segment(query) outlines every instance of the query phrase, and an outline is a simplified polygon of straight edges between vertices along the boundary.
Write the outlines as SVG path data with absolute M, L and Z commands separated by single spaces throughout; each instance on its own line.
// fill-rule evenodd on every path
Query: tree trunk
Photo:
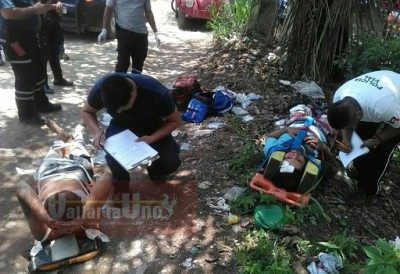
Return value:
M 274 32 L 277 20 L 278 0 L 251 0 L 251 11 L 249 23 L 249 29 L 255 30 L 266 34 L 268 40 Z

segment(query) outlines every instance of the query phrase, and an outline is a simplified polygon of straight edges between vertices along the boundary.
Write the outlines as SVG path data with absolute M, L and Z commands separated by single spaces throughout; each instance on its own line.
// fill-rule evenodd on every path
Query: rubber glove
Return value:
M 156 31 L 154 34 L 156 43 L 157 45 L 157 47 L 159 47 L 161 43 L 161 41 L 158 36 L 158 34 Z
M 98 43 L 101 44 L 101 40 L 104 40 L 104 43 L 107 35 L 107 31 L 106 29 L 102 29 L 102 30 L 98 37 Z

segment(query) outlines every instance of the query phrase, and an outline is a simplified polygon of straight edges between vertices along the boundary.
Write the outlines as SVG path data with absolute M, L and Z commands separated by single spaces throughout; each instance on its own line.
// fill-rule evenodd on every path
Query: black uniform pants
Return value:
M 147 56 L 148 46 L 148 35 L 146 34 L 135 33 L 131 31 L 122 28 L 116 25 L 116 36 L 118 43 L 117 50 L 118 54 L 116 67 L 115 72 L 122 72 L 126 73 L 128 71 L 130 64 L 130 59 L 132 59 L 132 71 L 137 70 L 141 72 L 143 69 L 144 62 Z
M 49 63 L 54 76 L 54 79 L 58 79 L 62 78 L 62 71 L 60 62 L 59 57 L 60 47 L 64 42 L 63 30 L 58 22 L 49 20 L 45 18 L 43 21 L 41 36 L 42 34 L 42 50 L 44 66 L 46 71 L 46 83 L 47 81 L 47 63 Z
M 15 29 L 8 27 L 7 30 L 7 38 L 4 45 L 4 50 L 10 62 L 15 78 L 15 98 L 19 117 L 31 117 L 34 115 L 38 115 L 35 111 L 35 107 L 45 106 L 50 102 L 42 89 L 45 82 L 46 71 L 44 70 L 40 46 L 40 38 L 38 33 L 19 29 Z
M 160 158 L 154 161 L 147 169 L 150 178 L 154 176 L 161 176 L 168 175 L 176 171 L 181 164 L 181 160 L 179 156 L 180 150 L 179 146 L 171 135 L 167 135 L 167 136 L 150 145 L 155 150 L 159 153 Z M 126 192 L 129 190 L 130 175 L 112 156 L 107 153 L 106 158 L 107 163 L 112 173 L 114 188 L 119 191 Z M 113 119 L 106 131 L 106 138 L 110 137 L 127 129 L 117 124 Z
M 353 162 L 353 166 L 357 169 L 359 182 L 358 187 L 363 189 L 370 195 L 374 195 L 378 193 L 379 189 L 379 183 L 386 172 L 389 162 L 396 147 L 400 142 L 400 135 L 386 141 L 372 149 L 366 154 L 357 158 Z M 379 123 L 360 122 L 356 129 L 357 134 L 361 137 L 362 140 L 372 139 L 376 133 L 381 124 Z M 385 125 L 386 127 L 390 125 Z

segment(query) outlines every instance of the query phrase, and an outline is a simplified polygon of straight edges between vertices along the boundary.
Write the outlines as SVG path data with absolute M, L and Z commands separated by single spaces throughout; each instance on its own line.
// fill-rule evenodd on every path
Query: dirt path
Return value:
M 31 246 L 32 240 L 28 227 L 14 194 L 14 186 L 20 180 L 32 181 L 30 175 L 17 175 L 15 168 L 36 169 L 38 165 L 55 138 L 46 127 L 19 126 L 14 99 L 14 79 L 9 63 L 0 69 L 0 86 L 2 90 L 2 99 L 0 103 L 0 153 L 1 157 L 0 214 L 0 273 L 26 273 L 28 263 L 20 254 Z M 66 269 L 65 273 L 180 273 L 184 270 L 179 264 L 190 256 L 190 250 L 205 243 L 213 248 L 212 244 L 215 231 L 211 217 L 207 221 L 208 228 L 207 239 L 200 240 L 196 235 L 189 237 L 166 237 L 162 235 L 152 235 L 111 237 L 111 243 L 94 259 Z M 69 131 L 80 121 L 79 111 L 89 89 L 96 79 L 106 73 L 113 71 L 116 59 L 116 41 L 110 41 L 100 46 L 96 44 L 97 33 L 80 36 L 66 33 L 66 48 L 71 60 L 62 62 L 65 78 L 74 81 L 75 86 L 70 88 L 55 87 L 55 95 L 50 96 L 51 101 L 62 103 L 64 111 L 50 116 Z M 148 57 L 145 64 L 144 73 L 152 75 L 167 85 L 173 82 L 178 75 L 189 73 L 198 56 L 203 53 L 212 40 L 211 33 L 204 30 L 204 23 L 193 24 L 193 31 L 179 31 L 168 0 L 153 0 L 152 4 L 162 43 L 160 48 L 156 48 L 152 34 L 149 36 L 150 45 Z M 212 264 L 208 264 L 203 261 L 198 266 L 196 273 L 213 273 Z M 50 85 L 53 78 L 49 75 Z

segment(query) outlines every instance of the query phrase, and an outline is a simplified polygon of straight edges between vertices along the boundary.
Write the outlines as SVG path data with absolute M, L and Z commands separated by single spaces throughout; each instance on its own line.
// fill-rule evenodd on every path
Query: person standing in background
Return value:
M 153 13 L 151 9 L 151 4 L 150 0 L 106 0 L 106 6 L 103 17 L 103 28 L 98 37 L 98 42 L 101 43 L 101 40 L 105 40 L 107 36 L 107 32 L 106 27 L 109 23 L 113 12 L 115 17 L 116 25 L 116 36 L 118 44 L 117 47 L 118 54 L 115 72 L 127 72 L 130 65 L 130 59 L 132 59 L 132 72 L 138 71 L 142 72 L 144 63 L 147 56 L 148 46 L 148 30 L 146 24 L 148 21 L 154 33 L 157 45 L 159 46 L 160 40 L 158 37 L 157 29 Z
M 38 113 L 61 111 L 63 107 L 59 104 L 51 104 L 43 89 L 45 81 L 46 72 L 43 65 L 43 59 L 40 48 L 39 35 L 41 20 L 40 15 L 52 10 L 56 9 L 56 5 L 44 4 L 30 0 L 2 0 L 0 3 L 0 42 L 4 48 L 13 70 L 15 77 L 15 98 L 18 111 L 19 122 L 27 124 L 43 125 L 45 121 Z
M 47 67 L 47 63 L 49 63 L 54 77 L 53 85 L 60 86 L 72 86 L 73 82 L 66 80 L 63 75 L 60 63 L 59 54 L 59 45 L 64 43 L 63 31 L 60 25 L 61 16 L 62 12 L 62 3 L 56 0 L 50 3 L 56 5 L 56 10 L 52 10 L 43 15 L 42 20 L 42 26 L 41 30 L 42 40 L 42 51 L 44 64 L 46 72 L 46 81 L 44 87 L 45 92 L 48 94 L 53 94 L 54 90 L 50 88 L 48 84 Z

